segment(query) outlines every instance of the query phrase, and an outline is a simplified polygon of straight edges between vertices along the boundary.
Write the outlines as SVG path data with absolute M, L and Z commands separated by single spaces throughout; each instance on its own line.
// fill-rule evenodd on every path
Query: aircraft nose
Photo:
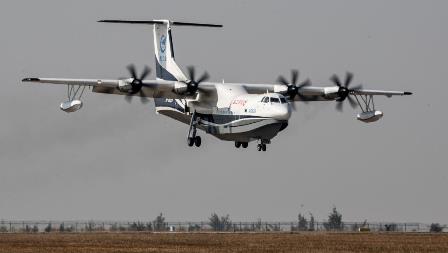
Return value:
M 277 108 L 275 117 L 274 118 L 278 120 L 288 120 L 290 118 L 291 114 L 291 106 L 290 108 L 289 104 L 285 104 Z

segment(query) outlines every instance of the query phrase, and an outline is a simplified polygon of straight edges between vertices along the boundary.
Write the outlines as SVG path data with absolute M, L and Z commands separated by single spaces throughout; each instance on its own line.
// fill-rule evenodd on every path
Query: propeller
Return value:
M 302 101 L 306 102 L 310 100 L 312 100 L 311 99 L 304 96 L 299 92 L 300 89 L 311 85 L 311 82 L 308 78 L 297 86 L 297 82 L 299 78 L 299 71 L 294 69 L 292 70 L 291 71 L 291 79 L 290 83 L 285 77 L 281 76 L 277 79 L 278 82 L 286 86 L 287 86 L 287 90 L 286 94 L 289 98 L 290 101 L 292 101 L 291 104 L 292 107 L 295 111 L 295 105 L 293 101 L 294 101 L 295 96 L 296 96 L 300 97 Z
M 148 99 L 145 95 L 142 89 L 143 84 L 143 80 L 150 74 L 151 70 L 148 66 L 146 66 L 140 76 L 141 77 L 138 77 L 136 68 L 134 64 L 131 64 L 127 66 L 127 70 L 128 70 L 130 74 L 132 79 L 131 84 L 131 89 L 125 97 L 125 100 L 130 103 L 132 101 L 133 95 L 139 93 L 140 97 L 142 103 L 146 103 L 150 101 Z
M 348 100 L 352 108 L 356 108 L 357 104 L 357 103 L 353 98 L 349 96 L 351 92 L 362 88 L 362 85 L 360 85 L 356 86 L 351 89 L 349 89 L 349 87 L 354 77 L 352 73 L 348 72 L 347 71 L 345 79 L 343 84 L 340 79 L 337 75 L 333 75 L 330 79 L 335 85 L 339 87 L 339 89 L 337 93 L 339 97 L 335 100 L 339 103 L 336 104 L 336 108 L 339 112 L 343 110 L 343 101 Z
M 196 80 L 196 76 L 195 73 L 196 71 L 194 66 L 191 66 L 187 67 L 188 72 L 189 80 L 186 81 L 187 87 L 187 93 L 188 93 L 192 95 L 193 94 L 198 90 L 199 84 L 209 79 L 210 77 L 208 73 L 209 72 L 204 72 L 204 73 L 200 78 Z

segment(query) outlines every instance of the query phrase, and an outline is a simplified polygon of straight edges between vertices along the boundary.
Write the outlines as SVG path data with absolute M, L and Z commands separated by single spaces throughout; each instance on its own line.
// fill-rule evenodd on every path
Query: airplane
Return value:
M 363 89 L 361 85 L 350 87 L 353 77 L 353 73 L 347 72 L 343 81 L 335 74 L 330 79 L 333 85 L 321 87 L 312 86 L 310 79 L 299 82 L 299 71 L 292 70 L 290 79 L 280 76 L 276 83 L 257 84 L 245 83 L 206 82 L 210 77 L 207 71 L 197 79 L 195 68 L 191 66 L 187 68 L 188 76 L 184 73 L 175 61 L 172 33 L 172 28 L 178 26 L 219 28 L 224 26 L 213 24 L 179 22 L 164 20 L 103 20 L 97 21 L 103 23 L 153 25 L 156 79 L 152 80 L 144 79 L 150 74 L 151 70 L 147 65 L 139 76 L 133 64 L 127 67 L 131 77 L 118 79 L 80 79 L 58 78 L 24 78 L 22 82 L 58 84 L 67 86 L 68 101 L 61 103 L 60 108 L 66 112 L 75 112 L 82 108 L 83 104 L 81 98 L 86 87 L 92 88 L 92 92 L 110 94 L 123 95 L 128 102 L 132 101 L 133 97 L 140 97 L 142 103 L 147 103 L 151 97 L 154 101 L 156 113 L 167 116 L 188 125 L 187 143 L 190 147 L 194 146 L 200 147 L 202 142 L 197 129 L 216 137 L 221 140 L 234 142 L 236 148 L 247 148 L 250 142 L 257 142 L 257 151 L 266 151 L 268 145 L 277 134 L 287 128 L 292 112 L 296 110 L 295 102 L 301 102 L 307 103 L 314 101 L 335 101 L 337 110 L 342 112 L 344 101 L 348 101 L 351 107 L 355 108 L 359 106 L 361 112 L 357 115 L 357 119 L 366 123 L 376 122 L 383 117 L 383 112 L 375 109 L 374 96 L 395 96 L 412 95 L 412 92 L 400 91 L 373 90 Z

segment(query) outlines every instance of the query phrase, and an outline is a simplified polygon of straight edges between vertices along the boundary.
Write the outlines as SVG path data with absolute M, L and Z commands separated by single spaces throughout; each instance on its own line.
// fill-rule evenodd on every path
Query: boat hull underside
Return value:
M 246 116 L 245 118 L 238 118 L 238 116 L 228 115 L 228 122 L 224 122 L 223 118 L 227 118 L 223 115 L 220 115 L 219 124 L 213 119 L 217 116 L 209 115 L 199 115 L 200 120 L 197 128 L 222 140 L 231 141 L 248 142 L 260 139 L 265 140 L 270 140 L 276 136 L 281 131 L 287 127 L 289 121 L 283 120 L 276 120 L 271 118 L 255 117 Z M 158 113 L 179 121 L 189 125 L 190 124 L 191 116 L 174 110 L 158 110 Z

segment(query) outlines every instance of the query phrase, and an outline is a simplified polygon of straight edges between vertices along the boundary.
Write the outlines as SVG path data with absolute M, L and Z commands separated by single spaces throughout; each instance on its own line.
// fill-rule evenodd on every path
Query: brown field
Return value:
M 231 233 L 227 234 L 205 233 L 178 233 L 172 234 L 164 233 L 70 233 L 70 234 L 53 233 L 49 234 L 0 234 L 0 253 L 44 252 L 48 253 L 61 252 L 84 252 L 88 253 L 121 252 L 211 252 L 249 252 L 253 253 L 268 252 L 296 252 L 319 253 L 342 252 L 389 252 L 400 253 L 435 252 L 439 253 L 448 252 L 448 234 L 384 233 L 305 233 L 301 234 L 279 233 Z

